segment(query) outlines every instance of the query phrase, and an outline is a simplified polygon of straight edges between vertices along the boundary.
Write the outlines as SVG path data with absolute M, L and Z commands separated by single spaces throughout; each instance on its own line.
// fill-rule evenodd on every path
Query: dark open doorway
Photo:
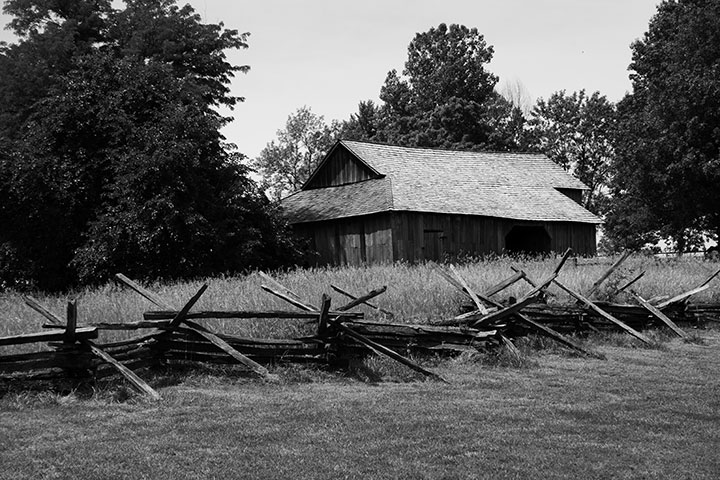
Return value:
M 445 243 L 444 241 L 446 237 L 442 230 L 424 230 L 423 235 L 423 258 L 426 260 L 441 261 L 445 252 Z
M 551 239 L 546 229 L 541 226 L 521 226 L 515 225 L 505 237 L 505 250 L 509 253 L 514 253 L 537 254 L 550 253 L 551 249 Z

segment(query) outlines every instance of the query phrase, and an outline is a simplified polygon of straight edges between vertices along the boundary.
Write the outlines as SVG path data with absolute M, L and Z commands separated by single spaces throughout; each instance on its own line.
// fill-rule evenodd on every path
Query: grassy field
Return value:
M 281 381 L 269 383 L 246 379 L 233 370 L 155 373 L 149 380 L 162 396 L 161 402 L 150 403 L 118 383 L 93 393 L 8 393 L 0 398 L 0 479 L 62 478 L 202 479 L 253 478 L 598 478 L 720 479 L 720 376 L 720 330 L 693 330 L 694 343 L 682 342 L 655 331 L 648 334 L 664 341 L 656 348 L 642 348 L 626 334 L 611 334 L 586 340 L 607 357 L 607 361 L 575 357 L 553 344 L 531 338 L 517 343 L 525 355 L 519 361 L 505 352 L 439 361 L 425 358 L 419 360 L 450 381 L 450 385 L 424 380 L 396 363 L 373 357 L 344 374 L 307 367 L 274 367 Z M 377 301 L 406 322 L 430 322 L 456 314 L 462 299 L 429 265 L 303 270 L 273 273 L 274 277 L 309 300 L 318 301 L 322 293 L 332 293 L 334 306 L 345 300 L 330 290 L 330 283 L 358 293 L 387 284 L 388 292 Z M 291 309 L 259 288 L 261 277 L 253 274 L 244 277 L 220 278 L 173 284 L 152 283 L 148 287 L 180 307 L 206 280 L 211 286 L 196 308 L 205 309 Z M 614 286 L 643 269 L 647 273 L 636 289 L 644 297 L 682 293 L 705 280 L 719 265 L 692 259 L 658 259 L 639 257 L 631 259 L 597 296 L 605 298 Z M 111 284 L 62 296 L 35 295 L 59 315 L 70 297 L 80 300 L 80 322 L 138 320 L 151 305 L 136 294 Z M 511 275 L 510 264 L 519 264 L 531 277 L 544 278 L 554 269 L 557 259 L 539 261 L 499 260 L 464 264 L 458 270 L 480 291 Z M 0 335 L 37 331 L 44 320 L 22 304 L 20 294 L 0 295 Z M 222 331 L 250 336 L 286 336 L 311 332 L 299 322 L 264 321 L 229 321 L 214 326 Z M 569 261 L 559 278 L 566 284 L 585 292 L 614 259 Z M 696 299 L 720 302 L 720 279 Z M 503 295 L 521 296 L 530 287 L 519 284 Z M 553 286 L 553 303 L 572 301 Z M 376 312 L 366 309 L 369 318 L 381 319 Z
M 134 397 L 121 403 L 102 393 L 89 399 L 51 394 L 14 394 L 0 398 L 0 479 L 157 479 L 300 478 L 317 479 L 362 478 L 424 479 L 451 478 L 717 479 L 720 475 L 720 376 L 720 331 L 702 331 L 703 345 L 671 340 L 658 349 L 641 349 L 604 342 L 599 348 L 607 357 L 607 361 L 570 357 L 550 352 L 537 352 L 523 368 L 492 366 L 462 358 L 433 365 L 452 385 L 417 380 L 371 384 L 354 379 L 296 367 L 280 371 L 281 383 L 264 383 L 226 375 L 190 374 L 179 383 L 159 389 L 164 399 L 155 404 Z
M 396 314 L 396 320 L 403 322 L 424 323 L 447 318 L 456 314 L 464 298 L 434 271 L 435 264 L 408 265 L 398 264 L 384 266 L 302 269 L 285 272 L 272 272 L 274 277 L 309 301 L 319 305 L 322 293 L 329 293 L 335 306 L 346 303 L 347 299 L 329 288 L 333 284 L 355 293 L 363 293 L 387 284 L 389 290 L 374 302 Z M 261 290 L 262 278 L 256 273 L 245 276 L 213 278 L 172 284 L 152 283 L 147 286 L 179 309 L 205 281 L 210 287 L 195 308 L 219 310 L 229 309 L 244 310 L 279 309 L 291 311 L 293 307 Z M 616 274 L 612 276 L 595 297 L 607 299 L 611 289 L 642 270 L 647 273 L 634 288 L 645 298 L 661 295 L 673 295 L 689 290 L 703 281 L 720 265 L 703 261 L 694 257 L 662 259 L 638 256 L 630 258 Z M 72 298 L 79 300 L 79 324 L 102 321 L 138 321 L 145 310 L 157 308 L 132 291 L 112 284 L 58 296 L 37 295 L 41 302 L 58 314 L 63 314 L 67 301 Z M 532 260 L 503 258 L 493 260 L 470 262 L 457 268 L 474 288 L 482 291 L 513 274 L 510 265 L 516 265 L 524 269 L 532 278 L 541 279 L 548 276 L 554 269 L 558 259 Z M 24 305 L 20 295 L 9 293 L 0 295 L 0 335 L 11 335 L 37 330 L 45 320 Z M 284 321 L 236 321 L 215 322 L 214 327 L 231 334 L 268 337 L 283 337 L 308 333 L 301 323 Z M 613 263 L 614 258 L 569 260 L 563 269 L 558 280 L 578 291 L 587 291 L 595 280 Z M 720 279 L 716 279 L 711 288 L 693 298 L 698 301 L 720 302 Z M 531 288 L 526 283 L 519 282 L 499 296 L 520 296 Z M 551 286 L 549 290 L 554 296 L 551 301 L 560 303 L 573 301 L 557 287 Z M 367 318 L 385 320 L 373 310 L 366 309 Z M 613 300 L 627 301 L 622 297 Z

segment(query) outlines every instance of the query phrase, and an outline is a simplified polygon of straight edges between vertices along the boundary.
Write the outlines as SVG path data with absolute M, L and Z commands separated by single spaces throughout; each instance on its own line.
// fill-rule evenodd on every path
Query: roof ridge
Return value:
M 492 154 L 515 155 L 535 155 L 548 157 L 547 155 L 541 152 L 525 151 L 513 151 L 491 150 L 478 150 L 443 147 L 429 147 L 407 146 L 363 140 L 352 140 L 340 139 L 339 142 L 345 144 L 352 143 L 375 146 L 395 148 L 411 150 L 431 151 L 435 152 L 464 153 Z

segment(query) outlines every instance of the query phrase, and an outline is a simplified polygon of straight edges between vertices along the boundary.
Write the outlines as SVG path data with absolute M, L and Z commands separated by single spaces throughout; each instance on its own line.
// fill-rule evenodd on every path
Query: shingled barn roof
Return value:
M 441 150 L 402 147 L 351 141 L 339 141 L 317 168 L 316 173 L 333 160 L 333 152 L 340 147 L 345 149 L 377 175 L 370 180 L 333 187 L 310 188 L 313 176 L 301 190 L 283 200 L 282 205 L 291 224 L 342 218 L 388 211 L 409 211 L 486 216 L 521 220 L 577 222 L 598 224 L 601 220 L 556 189 L 586 189 L 587 187 L 544 155 L 521 153 L 497 153 Z

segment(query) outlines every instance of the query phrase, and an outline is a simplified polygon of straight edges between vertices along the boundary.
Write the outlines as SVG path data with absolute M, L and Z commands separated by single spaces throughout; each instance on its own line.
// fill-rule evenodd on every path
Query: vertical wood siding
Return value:
M 596 226 L 591 224 L 564 222 L 559 222 L 551 223 L 549 222 L 544 224 L 552 240 L 552 250 L 558 252 L 562 252 L 571 247 L 575 253 L 579 255 L 588 256 L 596 255 L 597 251 Z
M 561 252 L 571 247 L 578 255 L 596 255 L 595 225 L 566 222 L 542 222 L 518 221 L 488 217 L 410 212 L 394 212 L 392 217 L 393 237 L 393 258 L 411 261 L 438 260 L 466 255 L 482 255 L 492 253 L 500 253 L 506 248 L 505 237 L 515 225 L 544 227 L 551 239 L 550 246 L 551 251 Z
M 316 174 L 312 180 L 304 189 L 310 189 L 319 188 L 349 184 L 371 179 L 377 177 L 371 171 L 344 148 L 341 147 L 334 150 L 330 157 Z
M 392 250 L 392 235 L 390 227 L 390 214 L 381 214 L 328 221 L 302 224 L 297 224 L 293 226 L 295 232 L 309 241 L 311 248 L 317 252 L 306 259 L 309 264 L 316 265 L 352 265 L 388 263 L 393 261 Z
M 501 253 L 506 249 L 505 238 L 514 226 L 537 226 L 545 228 L 551 240 L 550 251 L 562 252 L 569 248 L 579 255 L 589 256 L 596 254 L 596 225 L 566 222 L 542 222 L 520 221 L 487 217 L 409 212 L 389 212 L 386 213 L 321 222 L 294 225 L 295 232 L 309 239 L 310 246 L 318 253 L 308 259 L 308 263 L 315 265 L 353 265 L 386 263 L 398 260 L 414 262 L 429 260 L 435 261 L 457 257 Z

